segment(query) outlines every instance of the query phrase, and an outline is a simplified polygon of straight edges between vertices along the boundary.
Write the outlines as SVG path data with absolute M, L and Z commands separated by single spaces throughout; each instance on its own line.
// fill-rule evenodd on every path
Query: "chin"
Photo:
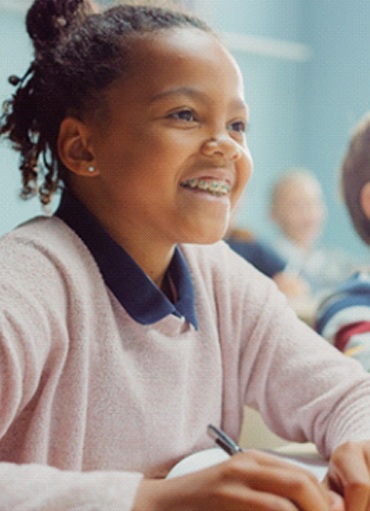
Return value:
M 178 242 L 182 243 L 197 244 L 213 244 L 219 241 L 224 237 L 228 227 L 228 223 L 224 218 L 221 220 L 212 222 L 212 221 L 205 222 L 203 218 L 202 222 L 198 217 L 197 222 L 191 222 L 185 229 L 178 233 L 179 235 Z
M 203 233 L 198 235 L 192 236 L 190 240 L 186 242 L 188 243 L 197 244 L 213 244 L 221 240 L 224 236 L 226 231 L 220 231 L 222 232 L 214 233 Z
M 222 237 L 218 237 L 216 238 L 212 238 L 206 239 L 202 241 L 197 242 L 197 244 L 211 245 L 212 244 L 216 243 L 222 239 Z

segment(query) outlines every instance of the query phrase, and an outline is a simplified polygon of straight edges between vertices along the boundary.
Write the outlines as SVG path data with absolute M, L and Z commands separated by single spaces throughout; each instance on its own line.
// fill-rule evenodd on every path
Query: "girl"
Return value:
M 297 319 L 276 287 L 221 242 L 234 207 L 251 174 L 252 164 L 245 137 L 248 116 L 240 70 L 230 54 L 206 25 L 191 16 L 153 7 L 121 5 L 99 14 L 87 0 L 36 0 L 27 15 L 27 27 L 35 47 L 35 58 L 23 78 L 10 77 L 17 90 L 5 109 L 0 130 L 20 153 L 24 196 L 38 195 L 45 205 L 60 186 L 64 191 L 56 215 L 33 219 L 4 237 L 0 244 L 0 400 L 0 509 L 47 510 L 234 511 L 239 510 L 370 511 L 370 378 L 355 362 L 347 360 Z M 235 439 L 239 436 L 244 403 L 258 408 L 276 433 L 295 441 L 312 440 L 330 461 L 326 488 L 305 471 L 261 452 L 242 453 L 225 462 L 195 474 L 168 480 L 164 479 L 171 467 L 185 455 L 212 446 L 205 429 L 210 422 L 220 426 Z

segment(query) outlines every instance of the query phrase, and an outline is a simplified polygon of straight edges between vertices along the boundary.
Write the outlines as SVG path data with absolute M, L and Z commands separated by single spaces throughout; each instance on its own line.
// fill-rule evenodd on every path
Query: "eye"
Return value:
M 168 115 L 171 119 L 172 118 L 182 121 L 189 122 L 194 122 L 196 121 L 194 113 L 191 109 L 184 108 L 184 109 L 179 110 Z
M 241 121 L 236 121 L 231 123 L 228 128 L 231 131 L 233 131 L 241 133 L 246 133 L 247 129 L 247 125 L 245 121 L 243 121 L 239 120 Z

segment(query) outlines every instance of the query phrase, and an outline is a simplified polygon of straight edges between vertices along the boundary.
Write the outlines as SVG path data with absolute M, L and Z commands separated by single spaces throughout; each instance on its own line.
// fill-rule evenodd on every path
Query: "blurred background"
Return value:
M 322 239 L 324 245 L 344 250 L 357 260 L 366 261 L 369 251 L 354 233 L 340 197 L 338 181 L 338 168 L 352 128 L 370 107 L 370 0 L 176 0 L 203 17 L 219 31 L 228 47 L 239 62 L 245 81 L 245 97 L 252 111 L 248 139 L 256 167 L 237 216 L 237 225 L 250 229 L 260 237 L 272 240 L 276 234 L 268 214 L 271 186 L 278 176 L 290 167 L 304 167 L 312 171 L 321 182 L 328 206 L 328 215 Z M 29 0 L 0 0 L 0 104 L 13 92 L 7 81 L 9 74 L 23 74 L 31 59 L 31 48 L 24 26 L 25 12 L 30 4 Z M 18 158 L 5 141 L 0 146 L 0 235 L 29 217 L 43 212 L 36 199 L 24 203 L 18 197 L 19 185 Z M 109 4 L 107 0 L 99 3 Z

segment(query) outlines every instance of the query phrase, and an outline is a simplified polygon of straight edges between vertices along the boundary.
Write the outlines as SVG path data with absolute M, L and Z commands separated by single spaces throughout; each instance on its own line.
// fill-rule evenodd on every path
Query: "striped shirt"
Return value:
M 338 349 L 347 355 L 359 361 L 366 370 L 370 372 L 370 273 L 364 271 L 356 273 L 344 283 L 322 303 L 318 310 L 316 325 L 316 330 Z

